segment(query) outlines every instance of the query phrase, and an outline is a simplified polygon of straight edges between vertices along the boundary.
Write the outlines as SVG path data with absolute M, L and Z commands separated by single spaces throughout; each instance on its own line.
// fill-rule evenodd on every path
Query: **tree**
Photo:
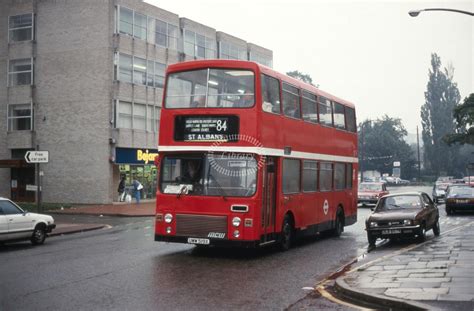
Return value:
M 417 163 L 414 152 L 409 145 L 405 142 L 404 137 L 408 134 L 399 118 L 394 118 L 384 115 L 381 119 L 373 120 L 366 120 L 359 124 L 359 158 L 360 164 L 363 170 L 376 170 L 382 173 L 392 174 L 393 166 L 394 161 L 401 161 L 401 173 L 403 178 L 408 179 L 417 176 Z
M 450 145 L 457 143 L 462 144 L 460 145 L 467 144 L 474 145 L 474 92 L 464 99 L 464 103 L 454 108 L 453 114 L 456 122 L 456 129 L 455 133 L 446 135 L 443 140 Z
M 456 84 L 453 80 L 453 68 L 441 70 L 441 59 L 435 52 L 431 56 L 431 68 L 429 71 L 429 80 L 427 84 L 427 90 L 425 93 L 425 103 L 421 108 L 422 130 L 422 136 L 424 148 L 424 158 L 425 168 L 436 174 L 447 174 L 454 175 L 458 173 L 460 165 L 458 155 L 459 151 L 459 147 L 455 146 L 449 146 L 442 140 L 446 134 L 454 132 L 455 126 L 453 116 L 453 110 L 460 100 L 460 95 Z
M 295 71 L 290 71 L 286 73 L 289 76 L 302 81 L 310 84 L 317 87 L 320 85 L 316 86 L 314 83 L 313 85 L 313 81 L 310 75 L 309 74 L 305 74 L 297 70 L 293 70 Z

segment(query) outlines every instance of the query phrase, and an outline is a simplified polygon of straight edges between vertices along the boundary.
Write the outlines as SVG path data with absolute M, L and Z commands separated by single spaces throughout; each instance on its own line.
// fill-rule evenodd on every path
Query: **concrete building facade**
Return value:
M 156 186 L 156 170 L 152 159 L 157 152 L 159 121 L 165 72 L 167 64 L 196 59 L 226 58 L 252 60 L 272 67 L 273 52 L 269 50 L 141 1 L 135 0 L 8 0 L 0 2 L 0 73 L 0 109 L 0 195 L 20 201 L 35 201 L 35 192 L 26 191 L 26 185 L 37 185 L 37 171 L 34 165 L 27 164 L 23 157 L 28 150 L 44 150 L 49 152 L 49 163 L 40 165 L 43 202 L 72 203 L 110 203 L 118 199 L 117 186 L 121 175 L 126 176 L 128 185 L 134 176 L 145 185 L 144 197 L 153 197 Z

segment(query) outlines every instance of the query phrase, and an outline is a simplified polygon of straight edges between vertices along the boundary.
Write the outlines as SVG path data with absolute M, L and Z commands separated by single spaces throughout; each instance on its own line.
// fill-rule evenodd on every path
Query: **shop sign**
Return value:
M 158 149 L 146 149 L 124 148 L 116 148 L 115 161 L 116 164 L 138 164 L 153 165 L 155 159 L 158 155 Z

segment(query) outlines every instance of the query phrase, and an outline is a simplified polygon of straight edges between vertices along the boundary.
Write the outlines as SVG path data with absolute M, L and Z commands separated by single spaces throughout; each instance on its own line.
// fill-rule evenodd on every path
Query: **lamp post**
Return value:
M 445 8 L 426 8 L 428 9 L 415 10 L 411 10 L 407 13 L 411 16 L 414 17 L 418 16 L 421 12 L 426 11 L 446 11 L 453 12 L 470 15 L 470 16 L 474 16 L 474 13 L 466 11 L 453 9 Z

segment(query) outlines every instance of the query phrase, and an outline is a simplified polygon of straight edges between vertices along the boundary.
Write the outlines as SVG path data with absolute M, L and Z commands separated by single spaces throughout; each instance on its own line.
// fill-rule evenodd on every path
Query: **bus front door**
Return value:
M 262 228 L 263 236 L 261 240 L 261 244 L 271 243 L 276 241 L 275 234 L 276 208 L 276 159 L 273 157 L 267 157 L 265 163 L 265 168 L 263 176 L 263 196 L 262 213 L 261 217 L 262 221 Z

